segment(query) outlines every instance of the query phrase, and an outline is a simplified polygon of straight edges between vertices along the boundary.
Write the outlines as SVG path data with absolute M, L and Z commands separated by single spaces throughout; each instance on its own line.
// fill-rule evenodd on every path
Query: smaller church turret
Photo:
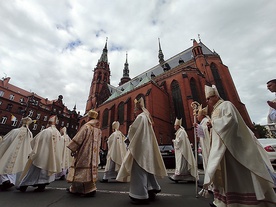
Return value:
M 128 59 L 128 55 L 126 52 L 126 61 L 124 65 L 123 73 L 123 77 L 122 77 L 120 82 L 119 85 L 119 86 L 131 80 L 131 78 L 129 76 L 129 68 Z
M 159 54 L 158 52 L 159 63 L 165 72 L 166 71 L 167 71 L 171 69 L 170 65 L 164 60 L 164 56 L 162 51 L 160 42 L 160 38 L 158 38 L 159 46 Z
M 160 42 L 160 38 L 158 38 L 159 46 L 159 51 L 158 56 L 159 60 L 159 64 L 162 65 L 165 63 L 164 58 L 163 52 L 162 51 Z
M 197 42 L 194 38 L 193 40 L 193 49 L 192 50 L 194 58 L 197 58 L 199 56 L 203 56 L 202 48 Z

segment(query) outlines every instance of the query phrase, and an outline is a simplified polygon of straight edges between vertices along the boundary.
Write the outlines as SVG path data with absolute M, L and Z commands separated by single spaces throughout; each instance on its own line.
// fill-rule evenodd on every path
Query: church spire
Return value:
M 159 55 L 158 53 L 159 63 L 162 65 L 165 61 L 164 60 L 164 56 L 162 51 L 160 42 L 160 38 L 158 38 L 159 46 Z
M 105 46 L 102 53 L 101 58 L 97 61 L 99 62 L 97 63 L 102 62 L 108 63 L 108 58 L 107 54 L 108 54 L 107 46 L 107 42 L 108 38 L 106 36 L 106 41 Z
M 121 85 L 129 81 L 130 80 L 131 80 L 129 76 L 129 69 L 128 65 L 129 67 L 128 60 L 128 55 L 126 51 L 126 61 L 124 65 L 123 73 L 123 77 L 122 77 L 120 82 L 119 85 Z
M 86 112 L 87 112 L 91 109 L 96 108 L 102 103 L 110 96 L 110 92 L 108 88 L 107 84 L 110 84 L 110 70 L 108 60 L 107 39 L 106 37 L 106 42 L 104 47 L 103 52 L 94 70 L 94 72 L 91 85 L 89 94 L 86 106 Z
M 160 42 L 160 38 L 158 38 L 159 44 L 159 52 L 158 56 L 159 60 L 159 64 L 160 64 L 164 71 L 170 70 L 171 69 L 170 65 L 166 62 L 164 60 L 164 56 L 162 51 Z
M 126 51 L 126 61 L 124 65 L 123 76 L 124 77 L 129 77 L 129 67 L 128 69 L 129 63 L 128 65 L 127 59 L 128 55 Z

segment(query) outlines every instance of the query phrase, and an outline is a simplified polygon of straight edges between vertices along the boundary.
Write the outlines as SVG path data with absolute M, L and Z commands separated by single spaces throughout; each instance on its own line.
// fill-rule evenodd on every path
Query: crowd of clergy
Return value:
M 204 175 L 204 182 L 198 194 L 204 197 L 213 194 L 214 199 L 210 206 L 227 207 L 276 207 L 276 196 L 274 188 L 276 187 L 276 176 L 267 154 L 257 140 L 252 131 L 248 128 L 237 109 L 231 102 L 222 100 L 215 86 L 205 85 L 205 94 L 208 105 L 204 108 L 200 104 L 195 110 L 194 125 L 195 139 L 199 139 L 202 150 Z M 45 192 L 46 186 L 57 179 L 65 179 L 70 185 L 66 192 L 83 197 L 94 197 L 97 190 L 96 183 L 98 179 L 99 155 L 102 134 L 99 123 L 98 114 L 95 110 L 90 110 L 86 115 L 89 121 L 83 125 L 72 139 L 67 135 L 65 127 L 59 130 L 56 128 L 57 116 L 51 116 L 48 122 L 48 126 L 34 137 L 28 126 L 34 121 L 29 117 L 22 118 L 22 127 L 12 130 L 0 139 L 0 185 L 2 191 L 14 187 L 21 192 L 25 192 L 29 186 L 35 187 L 34 192 Z M 168 176 L 159 148 L 155 134 L 153 120 L 150 113 L 145 107 L 144 98 L 134 99 L 135 119 L 131 125 L 126 136 L 119 130 L 120 122 L 114 121 L 112 125 L 113 132 L 107 140 L 108 150 L 106 163 L 104 172 L 100 182 L 107 183 L 111 180 L 119 182 L 129 182 L 129 197 L 132 204 L 148 204 L 154 201 L 157 194 L 161 192 L 161 187 L 156 179 L 167 177 L 174 182 L 184 181 L 197 183 L 199 178 L 196 160 L 187 134 L 182 125 L 181 117 L 176 118 L 174 125 L 175 137 L 172 141 L 175 151 L 176 166 L 172 175 Z M 209 105 L 213 110 L 208 112 Z

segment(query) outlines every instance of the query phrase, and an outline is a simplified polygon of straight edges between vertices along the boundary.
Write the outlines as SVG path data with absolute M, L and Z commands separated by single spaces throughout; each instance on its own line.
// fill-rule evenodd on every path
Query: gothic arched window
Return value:
M 181 92 L 178 82 L 174 80 L 171 84 L 172 97 L 173 101 L 174 108 L 175 112 L 175 116 L 179 119 L 182 118 L 182 125 L 185 129 L 186 127 L 186 121 L 184 111 L 184 106 L 183 104 Z
M 103 113 L 103 116 L 102 127 L 105 128 L 108 126 L 108 109 L 105 109 Z
M 118 107 L 118 120 L 120 124 L 123 124 L 124 120 L 124 104 L 125 103 L 121 102 Z
M 102 79 L 102 73 L 100 71 L 97 78 L 97 82 L 99 83 Z
M 192 91 L 192 96 L 194 101 L 200 102 L 198 94 L 199 94 L 197 89 L 196 82 L 194 78 L 191 78 L 190 83 L 191 93 Z
M 103 81 L 106 82 L 107 80 L 107 74 L 105 72 Z
M 220 75 L 218 71 L 217 66 L 213 63 L 211 63 L 211 70 L 214 78 L 215 84 L 219 93 L 220 97 L 225 100 L 227 100 L 227 99 L 223 86 L 222 81 L 220 77 Z

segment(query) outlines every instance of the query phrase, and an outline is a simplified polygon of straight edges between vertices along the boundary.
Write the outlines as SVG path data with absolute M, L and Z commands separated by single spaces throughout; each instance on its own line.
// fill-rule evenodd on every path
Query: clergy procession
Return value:
M 204 179 L 203 184 L 199 185 L 199 172 L 197 164 L 197 155 L 193 151 L 191 143 L 185 129 L 182 125 L 182 117 L 176 117 L 174 124 L 175 136 L 172 142 L 175 152 L 175 167 L 173 174 L 169 175 L 160 152 L 157 139 L 154 130 L 154 123 L 151 114 L 145 107 L 145 101 L 143 97 L 134 100 L 134 109 L 135 119 L 131 124 L 126 136 L 119 130 L 120 124 L 117 120 L 112 123 L 112 132 L 107 140 L 108 152 L 103 177 L 99 177 L 98 171 L 100 160 L 99 156 L 102 137 L 102 133 L 97 111 L 91 109 L 86 115 L 88 120 L 72 139 L 67 135 L 65 126 L 59 130 L 56 128 L 57 116 L 51 116 L 48 121 L 48 126 L 34 137 L 28 126 L 34 121 L 29 117 L 22 118 L 22 127 L 12 130 L 0 140 L 0 179 L 1 191 L 9 191 L 13 188 L 17 191 L 23 193 L 27 191 L 44 192 L 49 184 L 60 179 L 66 179 L 69 186 L 64 193 L 68 193 L 78 197 L 95 197 L 98 189 L 96 185 L 98 180 L 105 185 L 110 185 L 114 182 L 128 183 L 128 198 L 130 203 L 138 205 L 153 204 L 162 188 L 158 180 L 164 178 L 169 182 L 176 183 L 195 183 L 196 197 L 213 198 L 208 206 L 227 207 L 276 207 L 276 175 L 267 154 L 257 140 L 254 134 L 246 124 L 237 109 L 232 103 L 221 98 L 215 85 L 209 86 L 205 85 L 206 108 L 199 104 L 194 108 L 194 127 L 195 143 L 199 142 L 202 149 Z

